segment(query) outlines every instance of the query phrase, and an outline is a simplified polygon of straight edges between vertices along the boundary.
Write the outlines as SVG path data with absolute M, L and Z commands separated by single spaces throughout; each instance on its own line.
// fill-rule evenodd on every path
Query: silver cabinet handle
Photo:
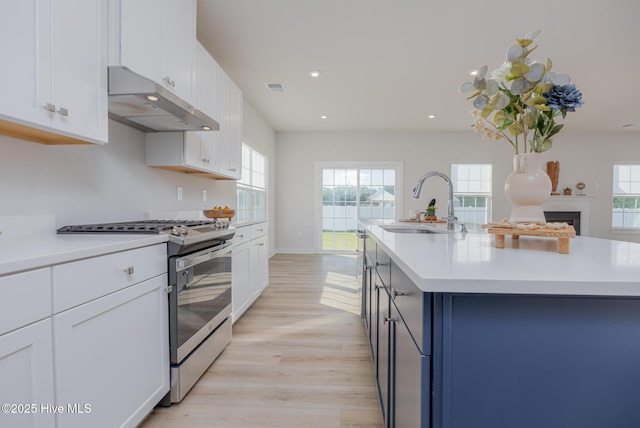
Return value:
M 175 87 L 175 81 L 173 80 L 168 76 L 163 79 L 169 86 L 176 88 Z
M 56 110 L 56 109 L 55 105 L 51 103 L 47 103 L 44 107 L 46 109 L 50 112 L 54 113 Z
M 240 238 L 243 238 L 244 236 L 245 235 L 241 234 L 237 236 Z
M 402 292 L 396 291 L 396 290 L 392 288 L 392 298 L 395 300 L 396 297 L 399 296 L 404 296 L 408 294 L 404 292 Z
M 377 266 L 385 266 L 389 264 L 387 263 L 381 263 L 376 261 L 375 264 Z
M 259 243 L 259 246 L 263 246 L 266 245 L 262 242 L 263 243 Z
M 63 116 L 66 117 L 68 117 L 69 113 L 68 114 L 68 109 L 64 108 L 65 107 L 60 107 L 57 112 Z
M 390 322 L 396 322 L 396 319 L 391 317 L 385 317 L 384 322 L 384 324 L 386 324 Z
M 236 168 L 229 168 L 229 171 L 236 172 L 237 171 Z
M 134 274 L 135 271 L 134 266 L 130 266 L 126 268 L 125 267 L 124 271 L 127 275 L 131 275 Z

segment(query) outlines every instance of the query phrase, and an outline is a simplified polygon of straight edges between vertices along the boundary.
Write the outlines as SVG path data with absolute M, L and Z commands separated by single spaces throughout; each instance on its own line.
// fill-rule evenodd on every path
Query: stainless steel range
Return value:
M 232 243 L 228 242 L 237 231 L 226 222 L 217 222 L 202 220 L 179 221 L 175 220 L 147 220 L 141 221 L 86 225 L 65 226 L 57 230 L 62 234 L 85 233 L 109 233 L 168 234 L 169 320 L 169 334 L 171 365 L 171 390 L 160 404 L 167 405 L 181 401 L 187 393 L 231 340 L 232 331 L 231 324 L 231 257 Z

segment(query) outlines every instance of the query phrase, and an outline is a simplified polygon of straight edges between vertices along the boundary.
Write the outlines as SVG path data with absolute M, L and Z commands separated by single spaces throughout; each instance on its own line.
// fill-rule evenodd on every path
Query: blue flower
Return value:
M 576 108 L 581 107 L 583 104 L 581 91 L 573 84 L 568 84 L 563 86 L 555 85 L 547 92 L 543 96 L 547 101 L 548 106 L 553 110 L 559 110 L 571 112 L 574 112 Z

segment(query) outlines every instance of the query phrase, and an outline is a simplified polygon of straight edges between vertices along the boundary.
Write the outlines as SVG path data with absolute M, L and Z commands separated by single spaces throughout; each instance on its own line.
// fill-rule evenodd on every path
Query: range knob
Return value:
M 183 236 L 188 234 L 188 227 L 184 225 L 180 225 L 182 226 L 173 226 L 171 233 L 172 235 L 177 236 Z

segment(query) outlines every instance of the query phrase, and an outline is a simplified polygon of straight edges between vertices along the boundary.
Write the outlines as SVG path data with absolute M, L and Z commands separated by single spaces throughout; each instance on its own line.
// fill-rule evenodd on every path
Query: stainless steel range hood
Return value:
M 109 118 L 145 132 L 196 131 L 214 131 L 219 130 L 219 123 L 155 82 L 138 75 L 123 67 L 109 67 L 108 72 L 109 104 Z

